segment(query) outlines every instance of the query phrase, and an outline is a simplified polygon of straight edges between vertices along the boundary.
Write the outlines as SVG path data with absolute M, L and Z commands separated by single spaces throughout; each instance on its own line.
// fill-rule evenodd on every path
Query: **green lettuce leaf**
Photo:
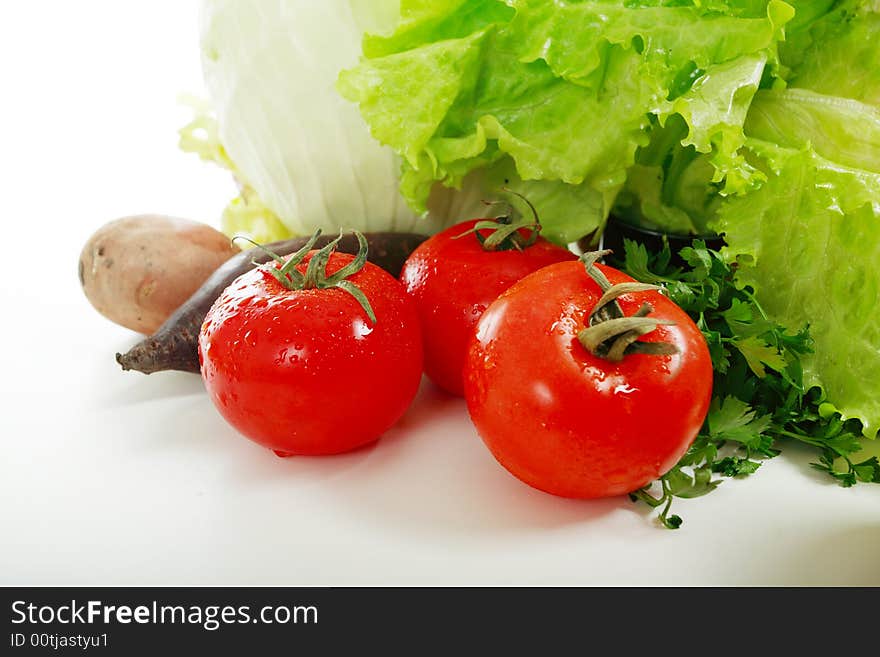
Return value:
M 422 212 L 435 181 L 457 189 L 471 172 L 485 169 L 487 181 L 504 178 L 513 188 L 538 190 L 536 204 L 547 236 L 561 243 L 599 230 L 636 159 L 637 149 L 648 145 L 652 128 L 661 127 L 673 115 L 683 116 L 688 129 L 681 137 L 682 145 L 710 155 L 713 182 L 726 181 L 726 191 L 739 192 L 751 187 L 760 175 L 739 154 L 743 142 L 742 125 L 750 101 L 768 67 L 777 61 L 776 45 L 794 11 L 784 1 L 715 3 L 711 6 L 675 6 L 617 1 L 581 2 L 558 0 L 403 1 L 399 29 L 389 37 L 366 37 L 361 64 L 340 74 L 338 88 L 345 97 L 358 104 L 373 136 L 403 157 L 401 192 L 413 208 Z M 542 207 L 542 197 L 553 200 L 553 209 Z
M 782 47 L 781 54 L 784 62 L 791 70 L 790 85 L 828 95 L 841 96 L 880 107 L 880 4 L 874 0 L 846 0 L 834 3 L 826 1 L 820 2 L 804 3 L 803 16 L 793 30 L 789 43 Z M 832 11 L 822 14 L 830 6 L 834 6 Z
M 545 60 L 557 76 L 589 86 L 595 86 L 595 73 L 604 66 L 609 48 L 615 45 L 638 52 L 645 72 L 654 74 L 667 89 L 671 78 L 684 69 L 704 70 L 715 64 L 732 61 L 744 55 L 775 49 L 776 42 L 783 37 L 783 25 L 795 15 L 790 4 L 776 0 L 766 3 L 758 18 L 746 18 L 693 6 L 651 6 L 609 0 L 593 2 L 530 0 L 507 0 L 518 11 L 510 27 L 518 36 L 518 47 L 522 61 Z
M 510 38 L 489 28 L 468 37 L 433 43 L 413 51 L 374 60 L 340 76 L 340 90 L 359 105 L 376 138 L 392 147 L 404 157 L 401 191 L 414 208 L 423 211 L 429 190 L 435 181 L 457 189 L 470 171 L 489 167 L 488 179 L 520 180 L 529 183 L 528 189 L 548 191 L 558 201 L 569 199 L 558 214 L 545 206 L 538 197 L 533 198 L 547 235 L 563 243 L 594 231 L 602 225 L 639 144 L 646 141 L 644 130 L 648 122 L 645 108 L 659 99 L 658 90 L 639 74 L 638 58 L 618 47 L 608 60 L 604 90 L 600 94 L 556 77 L 544 62 L 521 63 L 511 49 Z M 610 110 L 621 120 L 611 122 L 603 119 Z M 508 172 L 513 162 L 516 175 L 502 175 L 492 169 Z M 508 186 L 523 192 L 528 188 L 508 182 Z
M 671 102 L 659 118 L 664 123 L 653 130 L 650 144 L 637 152 L 635 165 L 628 173 L 626 183 L 616 205 L 617 214 L 631 223 L 679 235 L 709 233 L 708 223 L 715 217 L 722 195 L 747 192 L 764 182 L 764 174 L 747 162 L 741 151 L 745 140 L 744 125 L 752 100 L 760 85 L 767 57 L 766 52 L 741 57 L 712 67 L 696 79 L 690 89 Z
M 825 95 L 802 89 L 760 90 L 754 98 L 745 125 L 748 136 L 796 149 L 810 145 L 824 158 L 852 168 L 880 172 L 880 108 L 849 99 Z
M 728 198 L 721 209 L 716 227 L 725 234 L 728 254 L 740 260 L 739 283 L 754 287 L 760 304 L 770 317 L 788 327 L 809 324 L 816 352 L 804 359 L 805 384 L 821 386 L 843 416 L 862 419 L 866 435 L 873 436 L 880 426 L 880 325 L 876 320 L 876 306 L 880 290 L 876 267 L 880 259 L 880 173 L 845 167 L 822 157 L 810 146 L 799 149 L 784 148 L 772 143 L 749 140 L 748 145 L 754 160 L 767 174 L 767 182 L 759 189 L 747 195 Z
M 637 152 L 637 162 L 628 173 L 626 184 L 617 199 L 613 210 L 616 216 L 632 224 L 677 235 L 702 235 L 711 232 L 708 226 L 713 219 L 722 200 L 718 184 L 712 182 L 717 170 L 707 154 L 699 153 L 693 145 L 682 146 L 681 142 L 686 139 L 688 128 L 681 116 L 674 113 L 664 126 L 653 129 L 651 143 Z
M 740 151 L 745 141 L 744 124 L 750 105 L 762 79 L 767 61 L 766 51 L 755 54 L 743 55 L 733 60 L 710 67 L 708 71 L 694 82 L 693 86 L 682 96 L 674 100 L 665 115 L 675 113 L 682 117 L 689 128 L 687 136 L 680 141 L 681 146 L 693 146 L 697 152 L 712 154 L 709 159 L 715 170 L 710 181 L 723 184 L 719 191 L 723 194 L 744 193 L 763 182 L 763 175 L 747 163 Z
M 490 25 L 508 22 L 515 12 L 499 0 L 408 0 L 401 3 L 399 20 L 393 34 L 389 36 L 368 34 L 364 36 L 363 45 L 364 55 L 369 58 L 376 58 L 417 48 L 427 43 L 467 37 L 484 29 Z
M 274 213 L 260 199 L 256 193 L 249 187 L 243 187 L 239 196 L 235 198 L 224 208 L 221 218 L 221 227 L 224 233 L 231 236 L 244 236 L 254 242 L 261 244 L 287 239 L 292 236 L 289 230 Z
M 713 68 L 729 72 L 729 83 L 715 72 L 708 75 L 714 88 L 706 91 L 700 77 L 689 90 L 673 102 L 671 111 L 686 117 L 690 132 L 685 136 L 678 122 L 671 127 L 677 139 L 670 138 L 669 130 L 653 132 L 650 147 L 641 149 L 616 206 L 616 212 L 631 222 L 674 233 L 705 233 L 716 216 L 723 195 L 745 193 L 762 185 L 764 174 L 746 161 L 741 147 L 747 136 L 797 149 L 811 143 L 819 155 L 846 166 L 877 172 L 880 149 L 880 115 L 876 107 L 853 99 L 817 93 L 808 89 L 787 88 L 780 78 L 768 82 L 767 73 L 748 68 L 749 55 Z M 787 41 L 780 43 L 786 67 L 771 61 L 772 68 L 794 77 L 794 85 L 806 82 L 817 72 L 826 70 L 815 63 L 834 55 L 837 81 L 844 76 L 846 83 L 829 81 L 828 87 L 845 93 L 851 82 L 842 69 L 854 71 L 860 96 L 867 95 L 863 82 L 870 72 L 880 77 L 880 69 L 872 65 L 878 49 L 866 56 L 862 47 L 851 47 L 852 43 L 863 44 L 877 14 L 864 7 L 853 13 L 853 3 L 841 3 L 833 13 L 828 13 L 835 3 L 830 0 L 802 0 L 792 3 L 798 12 L 786 25 Z M 840 42 L 813 42 L 812 34 L 830 34 L 832 25 Z M 851 32 L 842 26 L 842 15 L 850 16 Z M 699 153 L 708 153 L 713 170 Z M 692 100 L 702 90 L 703 99 Z

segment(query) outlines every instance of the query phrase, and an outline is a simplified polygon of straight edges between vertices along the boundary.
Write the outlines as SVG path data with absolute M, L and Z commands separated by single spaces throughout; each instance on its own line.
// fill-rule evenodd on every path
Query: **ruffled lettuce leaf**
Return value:
M 400 3 L 400 17 L 393 34 L 388 36 L 371 34 L 364 35 L 363 44 L 364 55 L 369 58 L 376 58 L 417 48 L 427 43 L 467 37 L 481 31 L 488 25 L 505 23 L 513 17 L 514 13 L 513 9 L 498 0 L 406 0 Z
M 816 93 L 805 89 L 790 88 L 783 90 L 762 90 L 757 93 L 751 105 L 745 125 L 746 131 L 752 137 L 784 146 L 799 149 L 811 145 L 820 156 L 851 168 L 880 172 L 880 108 L 850 99 Z
M 650 147 L 640 149 L 615 210 L 628 221 L 675 233 L 705 233 L 716 216 L 723 195 L 747 193 L 763 184 L 764 173 L 748 164 L 741 146 L 747 136 L 798 149 L 810 144 L 825 158 L 855 168 L 877 170 L 879 142 L 877 106 L 866 103 L 877 95 L 871 90 L 880 84 L 880 48 L 875 47 L 880 35 L 877 10 L 866 3 L 825 0 L 791 0 L 797 12 L 785 25 L 785 40 L 779 43 L 780 60 L 770 61 L 760 77 L 747 69 L 748 56 L 741 58 L 742 69 L 735 68 L 736 61 L 718 66 L 708 77 L 717 77 L 717 70 L 729 69 L 731 84 L 717 79 L 712 81 L 716 88 L 704 104 L 690 100 L 703 86 L 699 78 L 682 97 L 673 101 L 673 111 L 687 118 L 691 133 L 684 137 L 678 123 L 673 126 L 676 135 L 682 134 L 681 144 L 662 132 L 653 133 Z M 810 84 L 829 94 L 800 87 Z M 758 12 L 758 2 L 743 14 Z M 705 152 L 714 168 L 706 167 Z M 783 76 L 792 79 L 788 87 Z
M 681 137 L 682 146 L 711 155 L 712 181 L 724 181 L 734 193 L 750 187 L 759 174 L 738 154 L 743 142 L 742 125 L 749 102 L 760 83 L 766 65 L 777 62 L 776 45 L 794 11 L 785 2 L 715 2 L 711 7 L 613 1 L 587 2 L 538 0 L 417 2 L 404 0 L 400 28 L 389 37 L 367 37 L 361 65 L 340 74 L 338 88 L 345 97 L 357 103 L 375 138 L 403 156 L 401 191 L 411 206 L 421 212 L 434 182 L 457 188 L 472 171 L 485 170 L 487 181 L 502 177 L 513 190 L 540 189 L 555 202 L 549 211 L 536 202 L 547 236 L 562 243 L 601 229 L 613 202 L 635 163 L 638 148 L 649 145 L 651 130 L 675 115 L 684 117 L 687 130 Z M 512 168 L 515 175 L 497 175 Z
M 804 8 L 798 8 L 799 20 L 781 51 L 783 62 L 792 70 L 789 78 L 790 86 L 810 90 L 830 96 L 838 96 L 880 106 L 880 4 L 875 0 L 846 0 L 839 2 L 824 1 L 820 2 L 803 2 Z
M 630 0 L 626 5 L 632 7 L 690 7 L 700 10 L 705 14 L 720 13 L 732 16 L 751 18 L 757 18 L 765 15 L 768 0 Z M 792 0 L 788 3 L 793 5 L 806 0 Z
M 654 230 L 679 235 L 702 235 L 710 232 L 708 225 L 715 216 L 721 200 L 718 184 L 712 182 L 717 171 L 707 154 L 698 152 L 693 145 L 681 146 L 688 133 L 688 126 L 680 115 L 672 114 L 662 127 L 657 126 L 652 130 L 650 143 L 637 151 L 637 163 L 629 170 L 626 183 L 616 201 L 614 212 L 619 219 Z
M 748 164 L 740 151 L 745 141 L 744 124 L 752 100 L 760 85 L 767 61 L 766 51 L 755 54 L 744 55 L 725 63 L 713 66 L 703 75 L 698 78 L 687 92 L 672 102 L 670 108 L 661 117 L 674 113 L 683 118 L 688 128 L 688 133 L 679 143 L 683 147 L 692 146 L 696 152 L 710 154 L 709 161 L 714 167 L 711 178 L 712 183 L 723 183 L 718 190 L 721 194 L 744 193 L 761 184 L 764 178 L 760 171 Z
M 739 270 L 739 281 L 753 286 L 767 313 L 777 321 L 788 326 L 810 325 L 816 352 L 804 362 L 807 384 L 820 385 L 844 416 L 862 419 L 866 435 L 874 435 L 880 426 L 880 331 L 874 317 L 880 286 L 875 264 L 880 260 L 880 109 L 854 99 L 826 95 L 797 87 L 781 90 L 760 90 L 755 96 L 746 121 L 750 152 L 769 177 L 764 187 L 742 198 L 728 199 L 721 209 L 715 226 L 725 234 L 729 253 L 748 264 Z
M 672 101 L 658 117 L 661 123 L 652 130 L 650 143 L 637 151 L 635 165 L 628 173 L 626 183 L 616 205 L 617 214 L 631 223 L 670 233 L 701 235 L 709 232 L 708 223 L 714 219 L 723 195 L 746 193 L 766 180 L 764 174 L 745 159 L 741 149 L 745 142 L 744 123 L 764 74 L 767 56 L 766 52 L 748 55 L 710 67 L 708 71 L 698 75 L 690 88 Z
M 648 6 L 638 3 L 603 0 L 591 2 L 532 0 L 507 0 L 518 11 L 510 27 L 517 33 L 520 56 L 523 61 L 545 60 L 557 76 L 589 86 L 594 86 L 593 74 L 604 65 L 606 52 L 615 45 L 636 51 L 644 65 L 644 72 L 654 73 L 668 89 L 669 77 L 683 70 L 704 70 L 713 65 L 734 60 L 744 55 L 769 50 L 775 53 L 775 43 L 784 36 L 783 27 L 795 14 L 790 5 L 779 0 L 771 0 L 761 8 L 751 7 L 757 17 L 747 17 L 749 12 L 729 11 L 729 3 L 716 3 L 719 9 L 710 11 L 700 6 Z
M 776 321 L 790 327 L 809 325 L 816 352 L 804 360 L 805 384 L 821 386 L 842 415 L 862 419 L 866 435 L 874 436 L 880 426 L 880 328 L 875 311 L 880 292 L 877 264 L 880 260 L 880 173 L 842 166 L 817 154 L 812 147 L 794 149 L 752 139 L 748 143 L 754 162 L 764 170 L 768 179 L 761 188 L 747 195 L 728 198 L 721 209 L 716 226 L 725 236 L 729 255 L 740 260 L 739 282 L 755 287 L 756 295 L 766 313 Z

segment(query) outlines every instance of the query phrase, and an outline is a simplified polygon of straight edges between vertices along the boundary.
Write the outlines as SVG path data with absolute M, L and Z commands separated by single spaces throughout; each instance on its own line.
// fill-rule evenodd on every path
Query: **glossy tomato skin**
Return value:
M 521 280 L 493 303 L 482 316 L 470 345 L 464 376 L 467 405 L 478 432 L 497 460 L 510 472 L 529 485 L 552 494 L 574 498 L 591 498 L 620 495 L 643 487 L 672 468 L 693 442 L 708 412 L 712 385 L 711 361 L 704 338 L 687 314 L 667 298 L 655 292 L 629 293 L 618 300 L 625 315 L 631 315 L 646 301 L 656 308 L 651 317 L 675 320 L 676 326 L 661 326 L 641 340 L 673 342 L 681 353 L 672 356 L 628 355 L 616 364 L 591 355 L 576 339 L 600 294 L 599 286 L 587 276 L 580 261 L 550 266 Z M 617 270 L 597 264 L 613 284 L 633 280 Z
M 396 279 L 369 262 L 349 279 L 367 295 L 378 321 L 373 325 L 357 300 L 341 289 L 286 290 L 272 275 L 257 267 L 237 279 L 223 292 L 205 318 L 198 346 L 202 375 L 210 397 L 224 418 L 244 435 L 282 455 L 319 455 L 345 452 L 375 441 L 403 415 L 416 394 L 422 371 L 422 351 L 419 323 L 415 308 Z M 353 259 L 350 255 L 333 253 L 326 270 L 329 276 Z M 304 272 L 312 253 L 297 267 Z
M 407 291 L 417 303 L 422 329 L 425 351 L 425 373 L 435 384 L 454 395 L 463 396 L 462 374 L 467 347 L 475 326 L 488 305 L 514 283 L 529 274 L 551 264 L 575 259 L 574 254 L 541 238 L 533 245 L 522 250 L 486 251 L 473 233 L 456 238 L 472 228 L 479 219 L 457 224 L 429 238 L 412 253 L 404 265 L 400 277 Z

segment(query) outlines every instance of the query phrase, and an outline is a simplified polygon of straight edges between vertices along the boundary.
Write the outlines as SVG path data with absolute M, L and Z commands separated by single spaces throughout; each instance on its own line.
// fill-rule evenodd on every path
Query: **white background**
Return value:
M 727 483 L 707 498 L 677 504 L 686 525 L 676 533 L 657 528 L 648 515 L 625 499 L 585 502 L 555 499 L 520 484 L 497 465 L 469 425 L 464 405 L 426 385 L 409 414 L 376 447 L 341 457 L 280 459 L 237 435 L 214 411 L 197 376 L 165 373 L 148 377 L 120 371 L 112 355 L 136 342 L 137 336 L 104 320 L 85 302 L 76 275 L 79 249 L 94 229 L 116 216 L 147 212 L 169 213 L 214 222 L 234 189 L 226 174 L 176 150 L 176 131 L 190 116 L 175 100 L 179 92 L 201 92 L 195 3 L 165 2 L 5 2 L 0 9 L 0 207 L 7 253 L 0 278 L 0 385 L 2 444 L 0 455 L 0 584 L 880 584 L 880 485 L 843 490 L 807 467 L 812 455 L 798 449 L 769 463 L 747 481 Z

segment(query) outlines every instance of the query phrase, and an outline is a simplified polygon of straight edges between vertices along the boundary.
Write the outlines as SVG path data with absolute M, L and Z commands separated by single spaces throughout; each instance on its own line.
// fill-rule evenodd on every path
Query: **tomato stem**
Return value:
M 528 210 L 529 217 L 524 213 L 520 211 L 509 201 L 482 201 L 489 207 L 501 204 L 508 206 L 508 212 L 502 216 L 480 220 L 470 229 L 452 238 L 457 239 L 473 233 L 485 251 L 521 250 L 535 244 L 541 230 L 541 226 L 537 211 L 533 204 L 524 195 L 504 187 L 503 191 L 522 202 Z M 525 238 L 520 230 L 530 230 L 529 235 Z M 483 235 L 483 231 L 492 231 L 487 235 Z M 519 215 L 518 219 L 514 221 L 513 215 Z
M 641 342 L 639 338 L 652 332 L 662 325 L 675 325 L 672 321 L 648 317 L 655 308 L 646 302 L 631 316 L 625 316 L 617 300 L 621 295 L 647 291 L 663 291 L 659 286 L 636 282 L 629 282 L 612 285 L 605 275 L 594 265 L 600 258 L 610 254 L 610 250 L 587 252 L 582 257 L 586 272 L 598 285 L 602 294 L 587 318 L 587 326 L 578 333 L 578 339 L 584 348 L 594 355 L 613 362 L 620 362 L 627 355 L 636 353 L 654 355 L 670 355 L 678 353 L 678 348 L 669 342 Z
M 353 260 L 329 277 L 325 271 L 330 258 L 343 236 L 343 232 L 335 239 L 316 252 L 309 261 L 304 274 L 297 269 L 315 244 L 322 231 L 318 228 L 302 248 L 285 259 L 265 247 L 244 236 L 238 236 L 232 239 L 244 239 L 269 255 L 277 266 L 271 262 L 261 265 L 254 263 L 261 269 L 270 274 L 284 287 L 289 290 L 324 289 L 336 288 L 344 291 L 356 299 L 374 325 L 378 321 L 368 299 L 361 289 L 347 279 L 361 270 L 366 264 L 369 248 L 365 236 L 357 231 L 353 231 L 358 241 L 359 247 L 358 252 Z

